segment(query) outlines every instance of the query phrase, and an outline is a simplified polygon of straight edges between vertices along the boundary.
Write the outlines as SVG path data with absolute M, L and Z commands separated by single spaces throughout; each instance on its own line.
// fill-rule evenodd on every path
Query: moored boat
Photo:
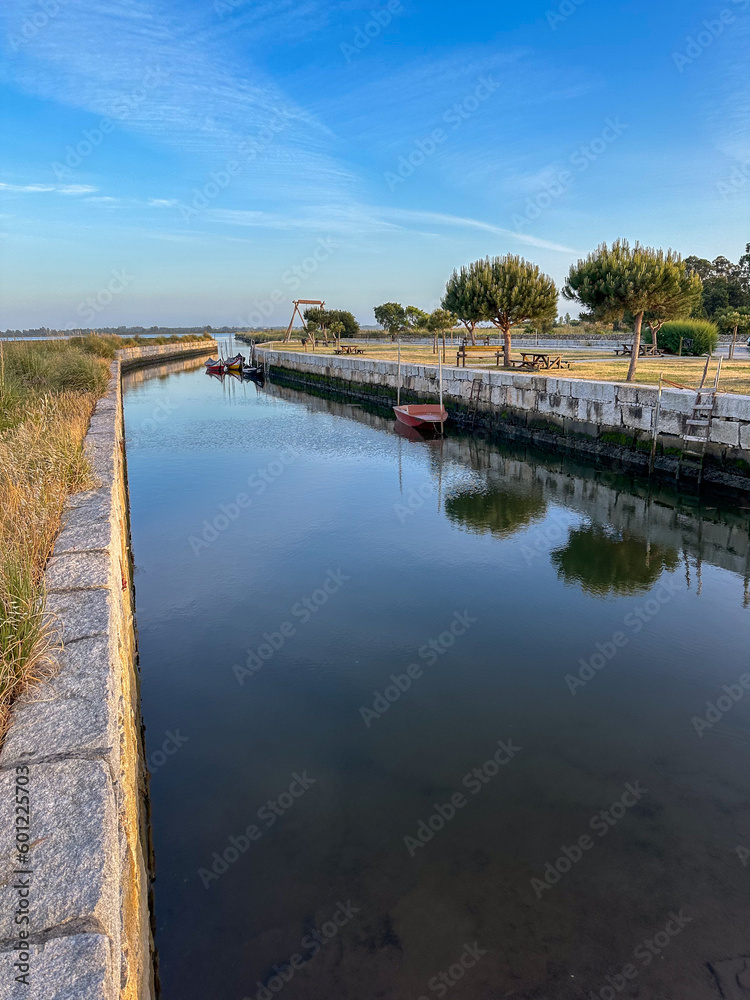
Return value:
M 224 362 L 219 359 L 208 358 L 204 363 L 205 366 L 208 371 L 217 372 L 223 371 L 224 367 Z
M 449 418 L 446 409 L 438 404 L 410 404 L 408 405 L 398 405 L 392 408 L 398 421 L 410 427 L 417 427 L 421 425 L 441 425 Z
M 225 370 L 230 371 L 238 371 L 242 370 L 245 360 L 243 355 L 239 353 L 232 358 L 230 358 L 225 360 L 224 365 Z
M 242 370 L 243 376 L 249 378 L 257 380 L 264 380 L 264 372 L 262 367 L 255 366 L 244 364 Z

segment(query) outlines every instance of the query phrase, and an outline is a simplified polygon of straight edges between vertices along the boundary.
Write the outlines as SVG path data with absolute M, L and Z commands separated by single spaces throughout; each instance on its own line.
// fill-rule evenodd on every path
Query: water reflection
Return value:
M 489 485 L 484 488 L 464 491 L 450 495 L 445 500 L 445 512 L 448 519 L 470 531 L 480 534 L 490 533 L 500 538 L 506 537 L 535 521 L 541 520 L 546 512 L 547 506 L 540 489 L 530 492 L 516 492 L 499 485 Z
M 658 580 L 663 570 L 675 570 L 680 560 L 675 549 L 665 549 L 629 534 L 620 535 L 601 525 L 587 525 L 570 531 L 567 545 L 550 553 L 552 561 L 557 568 L 559 578 L 567 584 L 579 584 L 585 592 L 603 597 L 611 594 L 630 595 L 647 592 Z
M 661 933 L 673 910 L 693 919 L 621 995 L 656 999 L 718 996 L 709 972 L 746 955 L 750 904 L 735 846 L 746 841 L 750 695 L 740 697 L 700 739 L 691 723 L 747 670 L 748 518 L 735 504 L 691 505 L 675 493 L 570 460 L 448 433 L 442 442 L 411 440 L 395 434 L 392 413 L 272 385 L 257 393 L 186 370 L 166 379 L 129 383 L 126 412 L 143 704 L 150 754 L 175 730 L 188 740 L 154 775 L 151 785 L 157 872 L 155 902 L 163 1000 L 264 1000 L 282 990 L 283 1000 L 397 1000 L 436 995 L 429 984 L 470 946 L 486 952 L 448 997 L 570 1000 L 604 995 L 641 942 Z M 635 782 L 648 791 L 602 838 L 590 825 Z M 241 508 L 237 497 L 287 448 L 295 457 Z M 221 514 L 231 524 L 197 552 L 189 537 Z M 482 770 L 503 739 L 523 749 L 496 773 Z M 477 769 L 487 778 L 476 798 L 463 780 Z M 315 782 L 303 796 L 287 794 L 295 775 Z M 335 592 L 321 590 L 331 571 L 347 579 Z M 572 863 L 581 835 L 593 834 L 593 846 Z M 353 917 L 334 927 L 332 914 L 351 905 Z M 565 677 L 586 677 L 574 697 Z M 550 876 L 541 897 L 531 884 Z M 467 805 L 450 806 L 461 790 Z

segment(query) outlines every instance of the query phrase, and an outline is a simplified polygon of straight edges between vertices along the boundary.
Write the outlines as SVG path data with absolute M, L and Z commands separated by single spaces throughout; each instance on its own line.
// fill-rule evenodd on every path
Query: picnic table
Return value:
M 650 356 L 661 356 L 665 353 L 656 346 L 648 344 L 639 343 L 639 357 Z M 620 348 L 615 348 L 614 351 L 617 356 L 621 355 L 626 356 L 632 356 L 633 344 L 622 343 Z
M 521 360 L 515 359 L 511 359 L 511 363 L 515 368 L 537 371 L 570 368 L 570 361 L 564 361 L 561 355 L 555 355 L 546 352 L 532 351 L 521 352 Z
M 362 355 L 366 353 L 362 348 L 352 345 L 351 346 L 347 345 L 335 349 L 333 353 L 338 355 L 345 354 L 353 354 Z

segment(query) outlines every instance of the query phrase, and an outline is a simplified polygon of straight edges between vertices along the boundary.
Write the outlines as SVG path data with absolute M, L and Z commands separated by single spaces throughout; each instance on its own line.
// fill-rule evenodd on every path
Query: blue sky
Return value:
M 681 0 L 487 2 L 312 0 L 14 0 L 0 9 L 2 137 L 0 168 L 0 328 L 174 324 L 251 325 L 287 323 L 293 298 L 321 298 L 371 324 L 373 305 L 390 299 L 434 309 L 453 267 L 488 254 L 518 253 L 536 262 L 560 284 L 571 262 L 603 241 L 620 236 L 703 256 L 738 258 L 750 238 L 749 49 L 750 0 L 703 3 Z

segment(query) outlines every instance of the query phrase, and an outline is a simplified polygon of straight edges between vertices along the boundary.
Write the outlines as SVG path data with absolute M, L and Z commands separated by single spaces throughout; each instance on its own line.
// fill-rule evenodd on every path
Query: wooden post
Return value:
M 733 332 L 733 337 L 729 352 L 728 360 L 733 360 L 738 330 L 738 326 L 735 324 Z
M 442 368 L 442 359 L 440 354 L 438 351 L 439 363 L 439 403 L 441 411 L 440 427 L 441 435 L 442 436 L 444 432 L 444 423 L 442 414 L 443 402 L 443 391 Z
M 660 411 L 662 392 L 662 385 L 663 373 L 660 373 L 657 400 L 654 421 L 654 427 L 649 467 L 649 477 L 653 472 L 657 445 Z
M 400 405 L 401 376 L 401 363 L 400 340 L 400 336 L 398 339 L 398 370 L 397 393 L 397 406 Z

